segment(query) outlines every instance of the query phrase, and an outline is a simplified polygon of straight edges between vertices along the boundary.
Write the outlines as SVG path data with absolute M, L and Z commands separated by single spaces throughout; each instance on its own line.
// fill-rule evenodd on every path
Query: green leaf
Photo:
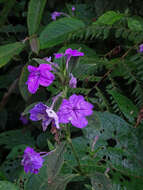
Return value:
M 15 184 L 8 181 L 0 181 L 0 190 L 19 190 L 19 189 Z
M 78 31 L 80 29 L 85 27 L 84 23 L 80 20 L 78 20 L 74 18 L 69 18 L 65 17 L 67 18 L 62 18 L 50 23 L 50 24 L 46 26 L 46 27 L 42 32 L 40 35 L 39 39 L 40 43 L 40 49 L 44 49 L 47 48 L 52 47 L 59 44 L 64 42 L 69 34 L 73 32 Z
M 69 181 L 70 181 L 77 175 L 73 174 L 68 174 L 61 176 L 57 176 L 54 180 L 54 182 L 53 180 L 49 186 L 48 185 L 48 190 L 65 190 L 66 187 Z
M 124 17 L 124 14 L 118 13 L 114 11 L 109 11 L 103 14 L 103 15 L 98 18 L 98 19 L 94 24 L 98 25 L 99 24 L 112 25 L 116 22 L 120 20 Z
M 26 81 L 27 83 L 29 73 L 27 68 L 28 64 L 26 64 L 23 68 L 20 76 L 19 85 L 19 89 L 21 94 L 25 101 L 26 101 L 30 98 L 32 94 L 29 93 L 28 88 L 26 84 Z
M 91 181 L 93 189 L 94 190 L 99 190 L 97 189 L 102 190 L 110 190 L 108 189 L 113 190 L 112 187 L 111 182 L 104 174 L 96 172 L 94 177 L 91 177 Z
M 19 54 L 23 49 L 24 48 L 24 44 L 20 42 L 16 42 L 16 43 L 7 44 L 7 45 L 0 46 L 0 68 L 7 64 L 14 56 Z
M 100 112 L 96 112 L 89 118 L 89 124 L 83 131 L 89 142 L 92 147 L 94 139 L 97 135 L 99 137 L 94 147 L 94 157 L 97 161 L 97 166 L 101 167 L 110 168 L 110 172 L 109 172 L 112 176 L 112 181 L 117 184 L 121 184 L 131 190 L 140 190 L 143 185 L 143 177 L 142 156 L 139 150 L 141 144 L 138 142 L 135 129 L 131 128 L 131 126 L 127 124 L 124 120 L 117 116 L 113 114 L 106 112 L 102 113 Z
M 133 31 L 143 31 L 143 22 L 142 24 L 139 20 L 132 18 L 128 18 L 128 25 L 129 29 L 131 29 Z
M 117 90 L 108 90 L 109 94 L 111 94 L 116 102 L 120 110 L 129 121 L 133 122 L 134 120 L 135 119 L 136 119 L 138 113 L 138 109 L 137 108 L 130 99 L 116 91 Z
M 61 187 L 58 189 L 59 188 L 57 187 L 62 185 L 64 188 L 65 184 L 62 184 L 66 182 L 68 178 L 58 177 L 57 177 L 63 164 L 64 160 L 65 144 L 62 143 L 57 147 L 55 151 L 48 155 L 44 163 L 44 165 L 40 170 L 38 174 L 39 175 L 31 175 L 28 180 L 25 186 L 25 190 L 30 190 L 28 189 L 35 190 L 53 190 L 58 190 L 62 188 Z
M 21 144 L 30 145 L 28 146 L 32 146 L 36 143 L 35 142 L 29 131 L 19 130 L 9 130 L 9 131 L 1 133 L 0 136 L 0 145 L 5 145 L 5 148 L 9 149 L 12 148 L 17 145 Z
M 24 151 L 27 146 L 28 145 L 21 145 L 16 145 L 11 151 L 8 155 L 5 160 L 2 164 L 0 168 L 0 170 L 4 173 L 8 180 L 12 181 L 16 180 L 23 171 L 23 167 L 21 165 L 22 156 Z
M 29 34 L 30 36 L 36 33 L 39 28 L 39 27 L 41 20 L 43 11 L 46 4 L 46 0 L 30 0 L 28 8 L 28 13 L 27 22 Z

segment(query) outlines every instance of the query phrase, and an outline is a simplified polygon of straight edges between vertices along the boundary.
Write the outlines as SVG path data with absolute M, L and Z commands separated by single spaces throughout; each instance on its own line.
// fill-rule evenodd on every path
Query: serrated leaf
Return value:
M 93 24 L 97 24 L 95 25 L 99 24 L 112 25 L 116 22 L 120 20 L 124 17 L 124 14 L 118 13 L 114 11 L 109 11 L 103 14 L 103 15 L 98 18 L 98 20 Z
M 130 30 L 135 31 L 143 31 L 143 23 L 140 22 L 140 21 L 133 18 L 128 18 L 128 26 Z
M 16 43 L 7 44 L 7 45 L 0 46 L 0 68 L 7 64 L 14 56 L 19 54 L 23 49 L 24 48 L 24 44 L 20 42 L 16 42 Z
M 30 0 L 28 8 L 28 15 L 27 19 L 28 31 L 30 36 L 36 33 L 39 27 L 42 16 L 43 11 L 46 4 L 46 0 Z
M 136 117 L 137 117 L 138 111 L 137 107 L 136 107 L 130 99 L 120 93 L 115 90 L 108 90 L 109 94 L 111 94 L 116 102 L 120 110 L 129 121 L 133 122 Z
M 15 184 L 8 181 L 0 181 L 0 190 L 19 190 L 19 189 Z
M 80 20 L 78 20 L 74 18 L 62 18 L 57 20 L 53 22 L 52 22 L 48 25 L 45 28 L 41 33 L 39 38 L 40 44 L 40 49 L 44 49 L 47 48 L 52 47 L 59 44 L 64 42 L 69 34 L 73 32 L 78 31 L 80 29 L 85 27 L 84 23 Z

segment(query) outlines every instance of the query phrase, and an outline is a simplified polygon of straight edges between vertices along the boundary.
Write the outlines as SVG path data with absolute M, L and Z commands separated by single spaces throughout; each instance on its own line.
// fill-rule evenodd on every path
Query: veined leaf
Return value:
M 109 94 L 111 94 L 116 102 L 120 110 L 129 121 L 133 122 L 134 120 L 137 116 L 138 110 L 137 108 L 130 99 L 125 96 L 114 90 L 108 90 Z
M 89 141 L 92 147 L 95 137 L 98 136 L 98 139 L 94 147 L 95 151 L 95 155 L 94 156 L 97 161 L 99 159 L 98 166 L 107 168 L 107 167 L 111 168 L 109 173 L 112 175 L 112 182 L 117 184 L 121 184 L 131 190 L 138 190 L 142 189 L 143 185 L 143 177 L 142 158 L 142 154 L 138 151 L 141 145 L 138 143 L 136 134 L 135 130 L 122 119 L 116 115 L 105 112 L 104 113 L 98 112 L 94 112 L 94 114 L 89 118 L 89 124 L 83 131 L 85 135 Z M 122 184 L 120 180 L 120 179 L 122 179 Z
M 65 41 L 68 34 L 72 33 L 73 32 L 77 31 L 81 28 L 85 27 L 84 23 L 80 20 L 78 20 L 74 18 L 62 18 L 57 20 L 53 22 L 52 22 L 48 25 L 46 27 L 42 32 L 40 35 L 39 39 L 40 43 L 40 49 L 44 49 L 47 48 L 52 47 L 61 43 Z
M 39 27 L 42 16 L 43 11 L 46 3 L 46 0 L 30 0 L 28 9 L 28 13 L 27 22 L 29 34 L 30 36 L 36 33 Z
M 128 25 L 129 29 L 131 29 L 133 31 L 143 31 L 143 22 L 142 24 L 139 20 L 132 18 L 128 18 Z
M 17 55 L 23 50 L 24 46 L 24 44 L 20 42 L 16 42 L 16 43 L 7 44 L 7 45 L 0 46 L 0 68 L 7 64 L 13 57 L 13 56 Z
M 120 20 L 120 19 L 124 17 L 124 14 L 118 13 L 114 11 L 109 11 L 103 14 L 103 15 L 98 18 L 98 20 L 93 24 L 99 24 L 112 25 L 116 22 Z

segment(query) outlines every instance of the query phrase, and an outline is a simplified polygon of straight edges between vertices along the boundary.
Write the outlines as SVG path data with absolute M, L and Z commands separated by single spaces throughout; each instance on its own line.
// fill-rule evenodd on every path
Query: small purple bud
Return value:
M 51 57 L 52 56 L 43 58 L 45 61 L 50 62 L 51 62 Z
M 55 53 L 54 55 L 56 59 L 60 59 L 59 58 L 63 57 L 63 53 Z
M 21 114 L 20 119 L 23 124 L 23 125 L 27 125 L 28 123 L 28 119 L 24 116 Z
M 139 52 L 142 53 L 143 51 L 143 45 L 142 43 L 139 47 Z
M 71 78 L 69 82 L 69 86 L 72 88 L 76 88 L 77 84 L 77 80 L 73 75 L 71 72 L 70 76 Z
M 56 16 L 57 17 L 61 16 L 61 13 L 59 12 L 55 12 L 57 11 L 54 12 L 51 14 L 52 20 L 56 20 Z
M 72 11 L 75 11 L 75 7 L 73 5 L 72 7 Z

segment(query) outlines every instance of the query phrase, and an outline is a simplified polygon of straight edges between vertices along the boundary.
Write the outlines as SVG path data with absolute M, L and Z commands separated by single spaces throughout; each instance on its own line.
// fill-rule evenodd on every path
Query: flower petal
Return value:
M 39 84 L 42 86 L 46 87 L 50 85 L 53 81 L 55 78 L 54 74 L 46 70 L 45 71 L 41 73 L 39 80 Z
M 27 65 L 29 66 L 27 67 L 29 72 L 34 72 L 38 71 L 38 68 L 31 65 Z
M 42 73 L 45 71 L 50 71 L 52 68 L 50 64 L 40 64 L 38 69 L 40 69 L 38 70 Z
M 71 124 L 76 127 L 79 128 L 83 128 L 87 126 L 88 122 L 85 117 L 84 117 L 80 114 L 72 114 Z
M 30 74 L 28 78 L 27 85 L 28 83 L 28 89 L 31 94 L 37 93 L 36 92 L 39 86 L 39 76 L 31 74 Z
M 42 127 L 43 131 L 46 131 L 48 125 L 51 123 L 52 119 L 50 118 L 47 120 L 43 120 L 42 123 Z
M 40 103 L 36 105 L 30 110 L 29 111 L 30 115 L 30 119 L 33 121 L 37 121 L 42 119 L 47 117 L 46 116 L 45 114 L 46 114 L 45 110 L 47 109 L 47 106 L 42 103 Z

